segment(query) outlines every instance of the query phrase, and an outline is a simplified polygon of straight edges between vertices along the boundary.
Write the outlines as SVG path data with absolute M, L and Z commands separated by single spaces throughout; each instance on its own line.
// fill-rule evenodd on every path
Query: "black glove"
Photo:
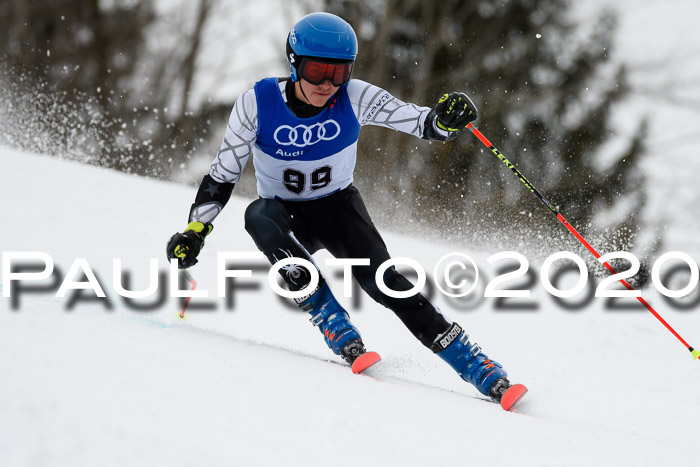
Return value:
M 204 224 L 200 222 L 191 222 L 187 227 L 183 233 L 177 233 L 172 236 L 168 242 L 166 248 L 166 253 L 169 260 L 176 258 L 178 259 L 178 265 L 181 270 L 193 266 L 198 262 L 197 257 L 203 246 L 205 237 L 212 231 L 213 225 L 208 223 Z
M 458 132 L 465 128 L 469 123 L 476 120 L 478 116 L 476 107 L 469 97 L 463 93 L 456 92 L 449 94 L 444 94 L 440 99 L 434 109 L 436 117 L 436 125 L 439 129 L 450 132 Z

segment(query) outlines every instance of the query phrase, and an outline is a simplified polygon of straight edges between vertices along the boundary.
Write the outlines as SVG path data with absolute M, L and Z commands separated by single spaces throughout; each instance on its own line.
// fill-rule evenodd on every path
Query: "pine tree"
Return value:
M 207 137 L 213 114 L 219 122 L 230 109 L 210 104 L 201 105 L 197 112 L 191 112 L 190 94 L 202 32 L 212 6 L 212 0 L 182 3 L 179 17 L 163 18 L 158 16 L 152 0 L 104 2 L 96 0 L 35 0 L 31 2 L 6 2 L 0 5 L 0 37 L 4 45 L 0 58 L 0 118 L 0 142 L 25 149 L 71 158 L 123 171 L 170 180 Z

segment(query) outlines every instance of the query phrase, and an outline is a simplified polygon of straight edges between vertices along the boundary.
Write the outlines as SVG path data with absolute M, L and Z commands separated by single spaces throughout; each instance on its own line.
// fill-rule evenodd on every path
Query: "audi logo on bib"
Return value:
M 294 127 L 287 125 L 282 125 L 277 128 L 274 134 L 274 138 L 277 143 L 283 146 L 287 146 L 304 147 L 316 144 L 321 141 L 331 141 L 340 135 L 341 130 L 340 126 L 336 121 L 331 119 L 308 126 L 301 124 Z

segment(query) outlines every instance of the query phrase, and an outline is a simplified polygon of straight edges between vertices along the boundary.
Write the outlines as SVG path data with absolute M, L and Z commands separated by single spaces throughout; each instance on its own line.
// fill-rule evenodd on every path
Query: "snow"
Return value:
M 250 280 L 258 290 L 236 290 L 233 309 L 215 297 L 217 251 L 256 251 L 241 222 L 247 201 L 234 197 L 221 216 L 192 274 L 212 298 L 193 300 L 186 322 L 174 320 L 180 306 L 173 298 L 151 312 L 133 311 L 116 295 L 112 283 L 112 258 L 121 258 L 134 277 L 133 289 L 146 287 L 148 258 L 158 258 L 164 271 L 164 241 L 183 225 L 194 189 L 131 176 L 71 162 L 0 148 L 0 193 L 5 223 L 0 235 L 3 251 L 43 251 L 52 256 L 63 277 L 75 258 L 85 258 L 108 295 L 112 310 L 102 301 L 79 300 L 69 309 L 71 294 L 57 299 L 54 291 L 22 292 L 17 310 L 8 298 L 0 299 L 0 452 L 3 466 L 274 465 L 437 465 L 445 463 L 535 466 L 644 465 L 695 465 L 700 455 L 694 429 L 700 410 L 694 389 L 700 382 L 697 366 L 685 349 L 646 312 L 609 312 L 599 300 L 576 312 L 558 308 L 540 287 L 532 287 L 536 311 L 498 311 L 488 299 L 472 311 L 459 310 L 441 295 L 435 298 L 442 310 L 466 328 L 487 353 L 503 363 L 513 379 L 531 389 L 516 413 L 507 413 L 488 401 L 415 340 L 391 313 L 364 297 L 361 309 L 350 311 L 367 344 L 384 358 L 367 376 L 353 375 L 340 359 L 332 355 L 306 317 L 284 307 L 257 271 Z M 415 258 L 428 270 L 454 247 L 384 233 L 392 255 Z M 679 312 L 651 299 L 674 327 L 691 341 L 698 342 L 697 310 Z M 475 258 L 482 268 L 491 252 L 458 250 Z M 329 273 L 334 291 L 342 291 L 342 280 Z M 208 312 L 193 309 L 203 301 L 215 304 Z M 327 255 L 316 254 L 323 271 L 333 270 L 323 264 Z M 350 298 L 341 299 L 351 309 Z

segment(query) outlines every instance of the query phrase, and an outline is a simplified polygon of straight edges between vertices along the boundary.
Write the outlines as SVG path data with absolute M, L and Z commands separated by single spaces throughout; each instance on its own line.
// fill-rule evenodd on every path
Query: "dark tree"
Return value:
M 221 119 L 228 110 L 212 104 L 201 105 L 196 112 L 190 111 L 190 94 L 204 27 L 212 8 L 213 0 L 201 0 L 192 4 L 183 4 L 181 17 L 168 19 L 172 24 L 160 25 L 151 1 L 45 0 L 24 1 L 18 0 L 0 4 L 0 38 L 4 45 L 0 58 L 2 77 L 0 139 L 6 143 L 36 151 L 68 157 L 128 172 L 168 179 L 184 164 L 208 136 L 211 117 Z M 154 35 L 163 44 L 154 49 Z M 163 37 L 162 30 L 173 32 L 170 37 Z
M 598 154 L 613 136 L 610 124 L 611 111 L 626 93 L 625 70 L 609 61 L 616 21 L 611 12 L 602 13 L 591 30 L 583 31 L 573 23 L 566 0 L 509 0 L 487 1 L 439 0 L 380 1 L 327 0 L 327 10 L 342 16 L 357 29 L 360 43 L 355 76 L 383 87 L 402 99 L 432 107 L 442 93 L 456 90 L 468 92 L 481 111 L 477 126 L 582 232 L 603 232 L 598 240 L 606 240 L 605 248 L 628 249 L 640 225 L 639 215 L 645 200 L 638 160 L 643 151 L 644 122 L 636 116 L 638 129 L 627 142 L 604 159 Z M 445 237 L 521 249 L 548 242 L 554 248 L 575 249 L 566 232 L 558 230 L 534 196 L 488 151 L 467 131 L 455 143 L 424 143 L 397 133 L 369 130 L 361 143 L 358 184 L 372 185 L 378 204 L 395 203 L 409 206 L 414 223 L 425 223 Z

